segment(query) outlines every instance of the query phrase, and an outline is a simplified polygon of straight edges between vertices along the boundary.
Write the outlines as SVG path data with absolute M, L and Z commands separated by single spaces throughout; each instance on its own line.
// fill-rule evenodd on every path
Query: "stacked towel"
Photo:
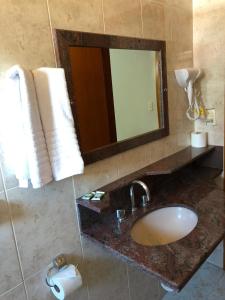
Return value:
M 8 129 L 11 133 L 10 137 L 12 144 L 11 148 L 14 152 L 14 161 L 13 165 L 16 176 L 19 181 L 19 187 L 28 187 L 28 181 L 30 180 L 34 188 L 38 188 L 52 181 L 52 174 L 51 167 L 41 123 L 35 88 L 32 73 L 17 65 L 9 70 L 7 74 L 9 87 L 8 88 L 9 96 L 7 101 L 9 101 L 14 114 L 10 120 L 9 128 Z
M 74 175 L 83 173 L 84 164 L 80 152 L 74 127 L 74 123 L 70 105 L 64 71 L 62 68 L 40 68 L 33 71 L 34 80 L 36 89 L 40 112 L 42 123 L 51 164 L 53 176 L 56 181 Z

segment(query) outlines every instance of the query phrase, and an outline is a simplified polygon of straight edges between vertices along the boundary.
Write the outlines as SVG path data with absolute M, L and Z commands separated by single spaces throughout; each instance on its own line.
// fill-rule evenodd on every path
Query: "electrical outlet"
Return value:
M 207 125 L 211 125 L 215 126 L 216 124 L 216 111 L 213 107 L 213 109 L 206 109 L 207 114 L 206 119 L 206 123 Z
M 153 111 L 154 109 L 154 105 L 152 101 L 148 101 L 147 106 L 148 111 Z

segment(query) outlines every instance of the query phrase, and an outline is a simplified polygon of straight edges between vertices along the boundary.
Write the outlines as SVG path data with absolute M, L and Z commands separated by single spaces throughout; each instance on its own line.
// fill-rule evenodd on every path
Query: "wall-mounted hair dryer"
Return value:
M 204 116 L 204 107 L 201 101 L 200 97 L 198 98 L 200 95 L 200 93 L 197 93 L 196 89 L 194 86 L 195 81 L 200 77 L 201 71 L 200 69 L 193 69 L 189 68 L 187 69 L 181 69 L 175 70 L 175 73 L 176 79 L 180 87 L 184 88 L 184 89 L 187 94 L 188 99 L 189 103 L 189 106 L 186 112 L 188 119 L 193 120 L 193 121 L 199 119 L 202 111 Z

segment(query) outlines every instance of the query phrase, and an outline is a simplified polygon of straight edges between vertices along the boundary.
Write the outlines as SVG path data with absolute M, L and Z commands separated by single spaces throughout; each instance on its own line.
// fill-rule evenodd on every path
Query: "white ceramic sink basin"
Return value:
M 176 241 L 186 236 L 196 227 L 198 220 L 198 216 L 193 210 L 183 207 L 175 206 L 177 207 L 167 207 L 156 210 L 146 215 L 136 222 L 133 226 L 131 230 L 131 236 L 133 240 L 139 244 L 149 246 L 163 245 L 171 243 Z

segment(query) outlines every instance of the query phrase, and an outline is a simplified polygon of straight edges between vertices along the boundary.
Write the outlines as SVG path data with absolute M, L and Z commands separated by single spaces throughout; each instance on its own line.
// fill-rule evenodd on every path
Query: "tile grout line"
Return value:
M 75 180 L 73 175 L 72 180 L 73 192 L 74 196 L 75 214 L 76 218 L 78 227 L 79 237 L 81 250 L 83 263 L 85 264 L 85 257 L 84 252 L 83 245 L 81 237 L 81 231 L 80 224 L 78 216 L 78 210 L 76 201 L 76 197 Z M 88 281 L 86 281 L 86 285 L 87 289 L 88 299 L 90 299 L 90 297 Z
M 22 282 L 16 285 L 12 288 L 9 289 L 1 294 L 0 293 L 0 298 L 1 298 L 14 290 L 20 286 L 23 286 L 24 288 L 24 282 Z
M 102 12 L 103 24 L 103 28 L 105 34 L 106 31 L 105 21 L 104 6 L 104 0 L 101 0 L 101 6 Z
M 140 10 L 141 20 L 141 24 L 142 36 L 144 39 L 144 29 L 143 14 L 143 9 L 142 0 L 139 0 L 140 6 Z
M 16 187 L 7 188 L 7 191 L 11 191 L 16 189 L 20 186 L 14 186 Z
M 57 67 L 56 51 L 55 52 L 54 42 L 53 33 L 53 29 L 51 19 L 50 8 L 49 4 L 49 0 L 46 0 L 46 4 L 47 8 L 48 16 L 50 29 L 52 45 L 54 58 L 55 62 L 55 66 Z
M 22 280 L 22 281 L 24 288 L 27 300 L 28 298 L 28 294 L 27 289 L 25 283 L 25 279 L 22 266 L 22 263 L 19 251 L 18 243 L 16 238 L 16 234 L 15 227 L 14 225 L 12 212 L 10 202 L 8 196 L 7 190 L 5 182 L 5 179 L 3 175 L 2 165 L 0 163 L 0 173 L 1 173 L 4 190 L 5 195 L 8 209 L 12 232 L 13 233 L 13 237 L 16 249 L 17 257 L 20 269 Z

